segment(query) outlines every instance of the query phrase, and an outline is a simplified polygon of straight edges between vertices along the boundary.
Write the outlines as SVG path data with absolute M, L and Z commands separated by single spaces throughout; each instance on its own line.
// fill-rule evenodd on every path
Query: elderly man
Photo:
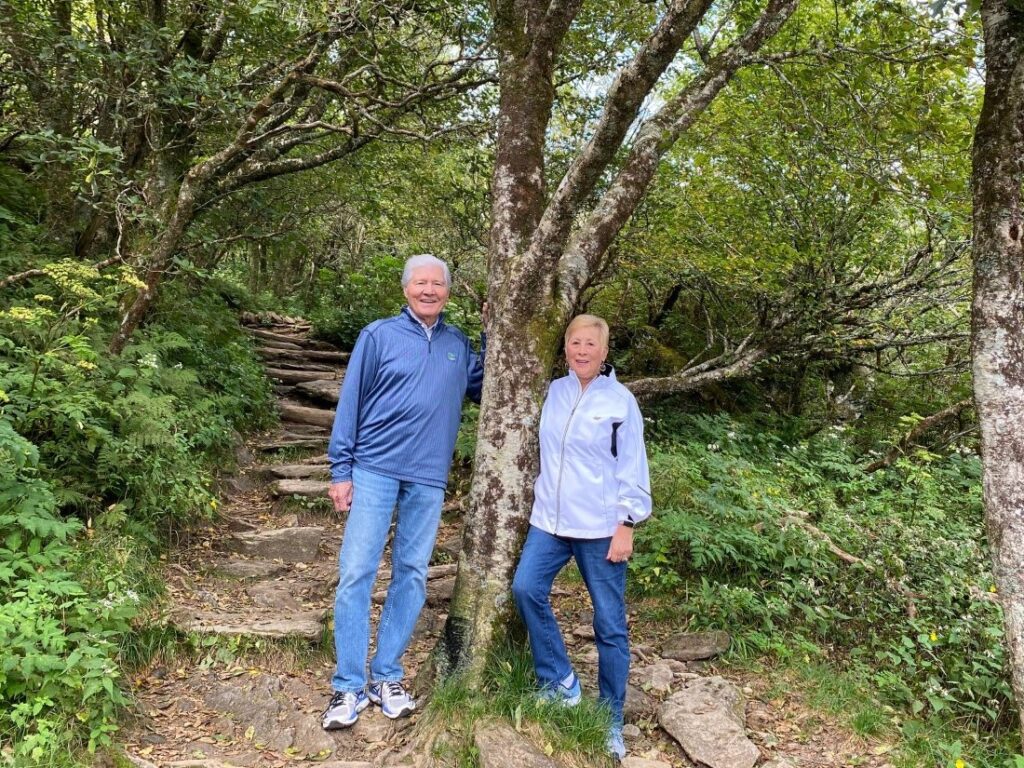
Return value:
M 324 730 L 352 726 L 371 701 L 390 719 L 410 714 L 416 703 L 403 686 L 402 658 L 425 600 L 426 572 L 436 535 L 465 394 L 479 403 L 483 372 L 481 356 L 474 354 L 464 333 L 444 323 L 442 312 L 450 293 L 450 275 L 445 262 L 427 254 L 410 257 L 401 276 L 407 305 L 398 316 L 373 322 L 361 331 L 351 356 L 342 388 L 328 451 L 332 480 L 329 494 L 338 512 L 349 511 L 340 553 L 334 619 L 337 666 L 332 681 L 333 694 L 321 720 Z M 367 688 L 366 669 L 369 641 L 371 592 L 396 507 L 397 515 L 392 546 L 392 577 L 378 627 L 376 651 L 369 668 L 370 680 Z

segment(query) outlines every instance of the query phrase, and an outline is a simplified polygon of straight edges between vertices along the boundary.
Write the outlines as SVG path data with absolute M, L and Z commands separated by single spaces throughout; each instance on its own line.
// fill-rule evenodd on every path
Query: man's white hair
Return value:
M 442 269 L 447 287 L 451 288 L 451 278 L 449 269 L 446 263 L 432 254 L 424 253 L 410 256 L 405 263 L 402 275 L 401 284 L 403 289 L 407 286 L 411 279 L 412 273 L 417 268 L 428 266 L 438 266 Z

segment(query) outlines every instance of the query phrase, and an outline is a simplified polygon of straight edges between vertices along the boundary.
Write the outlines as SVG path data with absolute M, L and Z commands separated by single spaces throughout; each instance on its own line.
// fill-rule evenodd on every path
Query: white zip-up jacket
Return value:
M 574 538 L 594 539 L 612 536 L 620 522 L 629 519 L 637 523 L 650 516 L 652 507 L 648 463 L 643 437 L 642 417 L 634 395 L 616 380 L 613 370 L 609 366 L 606 373 L 599 375 L 583 391 L 575 372 L 552 382 L 542 409 L 540 428 L 540 471 L 536 484 L 530 524 L 550 534 Z

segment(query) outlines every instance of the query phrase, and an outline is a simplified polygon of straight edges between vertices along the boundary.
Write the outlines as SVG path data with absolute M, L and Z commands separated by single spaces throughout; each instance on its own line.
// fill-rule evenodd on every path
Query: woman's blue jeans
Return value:
M 334 616 L 334 636 L 337 664 L 331 687 L 336 691 L 362 691 L 366 684 L 366 664 L 369 646 L 371 593 L 396 507 L 397 517 L 392 545 L 392 575 L 377 632 L 376 652 L 370 664 L 371 682 L 400 681 L 404 674 L 401 658 L 410 640 L 425 599 L 427 570 L 439 524 L 445 489 L 385 477 L 353 467 L 353 502 L 347 518 L 339 559 L 339 580 L 336 592 Z
M 611 538 L 589 539 L 558 537 L 531 526 L 513 581 L 512 591 L 520 613 L 527 627 L 537 678 L 542 687 L 554 686 L 568 676 L 572 669 L 560 630 L 550 604 L 550 593 L 554 579 L 571 557 L 575 559 L 591 598 L 594 610 L 593 625 L 598 652 L 599 674 L 599 697 L 609 706 L 615 724 L 621 725 L 630 663 L 625 598 L 627 563 L 613 563 L 607 559 Z

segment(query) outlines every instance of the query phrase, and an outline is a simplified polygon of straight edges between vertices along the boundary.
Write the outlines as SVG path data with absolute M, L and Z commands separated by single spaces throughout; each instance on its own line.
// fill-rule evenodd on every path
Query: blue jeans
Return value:
M 549 599 L 554 578 L 571 558 L 575 559 L 590 595 L 594 610 L 593 625 L 598 652 L 600 699 L 609 706 L 615 724 L 621 725 L 630 663 L 625 602 L 625 586 L 627 563 L 613 563 L 606 558 L 611 538 L 587 539 L 556 537 L 531 525 L 513 581 L 512 590 L 517 605 L 527 627 L 536 675 L 541 686 L 553 686 L 568 676 L 572 669 Z
M 334 608 L 334 636 L 337 664 L 331 687 L 340 692 L 363 690 L 366 684 L 366 664 L 369 647 L 371 593 L 396 506 L 397 518 L 392 545 L 392 577 L 377 632 L 376 652 L 370 666 L 371 681 L 400 681 L 403 677 L 401 658 L 408 644 L 425 600 L 427 569 L 437 533 L 445 489 L 385 477 L 353 467 L 353 499 L 346 523 L 339 559 L 339 577 Z

